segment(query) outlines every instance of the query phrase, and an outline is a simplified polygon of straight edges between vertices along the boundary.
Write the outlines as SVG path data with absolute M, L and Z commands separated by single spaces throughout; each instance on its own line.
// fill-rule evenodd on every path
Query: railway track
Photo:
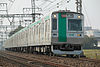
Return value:
M 26 63 L 30 60 L 28 60 L 18 57 L 8 54 L 1 52 L 0 53 L 0 57 L 7 59 L 5 60 L 10 60 L 8 61 L 12 63 L 13 61 L 14 64 L 18 64 L 23 67 L 32 67 L 34 65 Z M 34 66 L 37 67 L 39 66 Z
M 34 58 L 35 59 L 31 59 L 23 57 L 13 55 L 3 52 L 0 51 L 0 56 L 9 60 L 9 61 L 13 61 L 13 63 L 16 63 L 21 65 L 21 67 L 71 67 L 73 66 L 63 65 L 51 62 L 47 61 L 49 62 L 41 60 Z
M 76 59 L 80 61 L 85 61 L 97 63 L 100 63 L 100 60 L 95 59 L 83 58 L 78 58 L 80 59 Z
M 4 52 L 4 53 L 12 55 L 23 58 L 24 60 L 27 59 L 28 60 L 27 63 L 31 65 L 32 64 L 39 65 L 43 67 L 100 67 L 100 60 L 91 59 L 85 58 L 79 58 L 81 59 L 76 58 L 72 58 L 58 57 L 54 56 L 54 57 L 44 55 L 30 54 L 23 53 L 11 52 L 8 51 Z M 49 66 L 44 66 L 47 65 Z

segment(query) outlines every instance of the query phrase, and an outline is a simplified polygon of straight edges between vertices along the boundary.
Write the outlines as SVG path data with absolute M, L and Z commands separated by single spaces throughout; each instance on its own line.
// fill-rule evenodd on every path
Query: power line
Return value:
M 50 2 L 49 4 L 44 7 L 44 8 L 48 8 L 46 7 L 49 6 L 56 1 L 56 0 L 54 2 Z
M 44 11 L 46 10 L 50 10 L 51 8 L 53 9 L 54 8 L 61 5 L 60 3 L 65 2 L 65 0 L 62 0 L 60 2 L 58 2 L 57 3 L 49 7 L 48 9 L 45 8 Z M 52 8 L 52 7 L 54 7 Z
M 86 22 L 90 25 L 88 26 L 92 26 L 91 23 L 90 19 L 87 12 L 86 7 L 83 1 L 83 8 L 85 12 L 87 19 L 88 22 Z
M 15 0 L 9 0 L 11 4 L 11 5 L 8 9 L 9 11 L 15 2 Z
M 34 13 L 34 15 L 32 15 L 32 17 L 33 22 L 35 22 L 35 0 L 31 0 L 32 12 L 32 14 Z

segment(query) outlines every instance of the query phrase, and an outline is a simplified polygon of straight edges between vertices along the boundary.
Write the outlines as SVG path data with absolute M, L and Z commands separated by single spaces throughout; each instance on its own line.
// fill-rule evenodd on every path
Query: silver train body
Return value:
M 38 21 L 33 23 L 27 27 L 26 27 L 15 34 L 5 41 L 4 45 L 2 46 L 4 46 L 6 50 L 22 52 L 28 52 L 35 53 L 33 52 L 40 53 L 49 54 L 66 55 L 80 55 L 82 52 L 82 44 L 84 36 L 84 29 L 83 31 L 84 25 L 84 18 L 83 14 L 78 13 L 74 12 L 60 11 L 56 11 L 58 12 L 53 12 L 53 13 L 43 18 Z

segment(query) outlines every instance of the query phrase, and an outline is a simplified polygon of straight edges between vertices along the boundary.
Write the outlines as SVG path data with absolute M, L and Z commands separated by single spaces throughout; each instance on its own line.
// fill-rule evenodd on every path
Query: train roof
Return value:
M 61 11 L 56 11 L 52 12 L 52 14 L 57 13 L 65 13 L 63 12 L 67 13 L 71 13 L 78 14 L 84 15 L 82 13 L 74 12 L 63 10 L 59 10 Z

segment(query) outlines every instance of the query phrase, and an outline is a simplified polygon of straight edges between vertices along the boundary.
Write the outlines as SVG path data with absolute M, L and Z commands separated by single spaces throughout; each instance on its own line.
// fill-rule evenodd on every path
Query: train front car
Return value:
M 67 55 L 71 56 L 76 55 L 78 56 L 82 54 L 83 53 L 82 48 L 82 44 L 84 36 L 84 32 L 83 28 L 84 26 L 84 22 L 83 18 L 84 20 L 83 14 L 78 13 L 74 12 L 71 12 L 62 11 L 58 12 L 53 12 L 52 15 L 52 41 L 51 39 L 53 47 L 53 52 L 54 54 L 63 55 Z

